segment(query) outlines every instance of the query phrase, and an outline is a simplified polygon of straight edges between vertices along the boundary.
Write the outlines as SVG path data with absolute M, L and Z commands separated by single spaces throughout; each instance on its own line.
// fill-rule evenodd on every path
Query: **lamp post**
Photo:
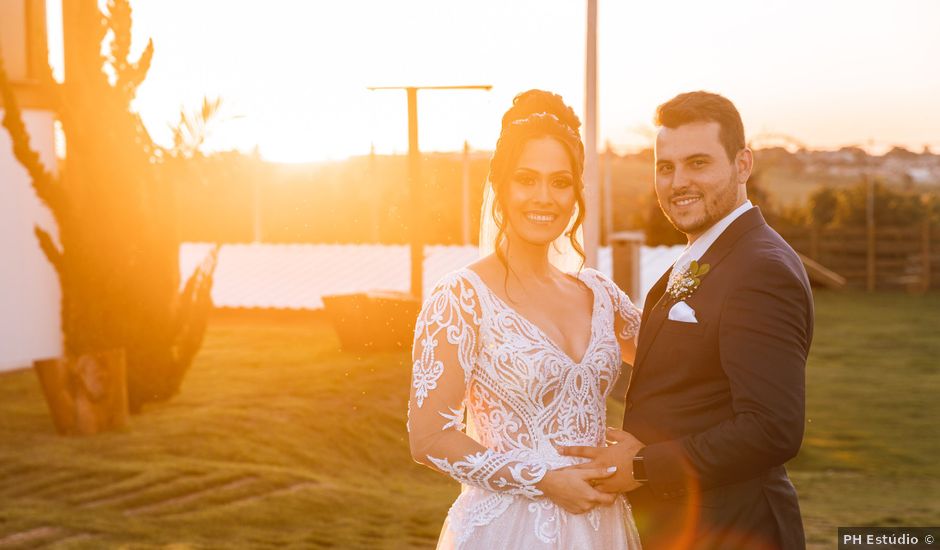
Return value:
M 463 85 L 459 86 L 386 86 L 368 87 L 369 91 L 384 90 L 405 90 L 407 95 L 408 115 L 408 169 L 409 191 L 409 214 L 410 256 L 411 274 L 410 293 L 421 302 L 423 296 L 423 261 L 424 237 L 421 230 L 423 226 L 417 221 L 420 214 L 423 200 L 419 174 L 420 170 L 420 162 L 418 140 L 417 95 L 418 89 L 425 90 L 490 90 L 492 85 Z
M 598 267 L 598 247 L 600 228 L 599 218 L 598 163 L 598 156 L 596 143 L 597 135 L 597 0 L 587 0 L 586 62 L 585 79 L 585 109 L 584 142 L 585 155 L 583 176 L 586 214 L 583 222 L 584 234 L 584 247 L 587 267 Z
M 871 172 L 871 152 L 866 150 L 865 163 L 866 203 L 866 238 L 867 242 L 866 271 L 866 288 L 869 293 L 874 292 L 876 288 L 876 239 L 875 216 L 875 181 Z M 870 139 L 869 144 L 869 149 L 874 144 Z
M 463 149 L 462 162 L 462 172 L 461 185 L 462 189 L 461 202 L 462 207 L 461 226 L 462 244 L 467 245 L 471 243 L 470 228 L 470 150 L 469 143 L 465 140 Z

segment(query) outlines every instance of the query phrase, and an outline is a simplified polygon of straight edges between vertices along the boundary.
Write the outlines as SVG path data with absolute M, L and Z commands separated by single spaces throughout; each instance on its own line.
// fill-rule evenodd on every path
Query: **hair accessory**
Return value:
M 532 113 L 524 118 L 513 120 L 510 124 L 516 125 L 520 125 L 535 119 L 544 118 L 550 118 L 557 122 L 561 123 L 561 121 L 555 114 L 547 112 L 538 112 L 536 113 Z
M 555 114 L 547 112 L 536 112 L 538 113 L 533 113 L 524 118 L 514 120 L 509 124 L 514 125 L 521 125 L 535 120 L 544 119 L 550 119 L 560 124 L 570 132 L 576 135 L 578 134 L 573 128 L 563 121 Z

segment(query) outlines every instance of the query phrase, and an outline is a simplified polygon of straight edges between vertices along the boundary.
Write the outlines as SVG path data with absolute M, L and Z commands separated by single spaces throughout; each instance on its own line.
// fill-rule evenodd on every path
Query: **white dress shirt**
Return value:
M 747 199 L 743 204 L 714 224 L 705 231 L 693 242 L 689 244 L 676 261 L 673 266 L 669 281 L 670 285 L 675 282 L 685 271 L 690 265 L 692 261 L 698 261 L 731 223 L 747 211 L 753 208 L 753 204 Z

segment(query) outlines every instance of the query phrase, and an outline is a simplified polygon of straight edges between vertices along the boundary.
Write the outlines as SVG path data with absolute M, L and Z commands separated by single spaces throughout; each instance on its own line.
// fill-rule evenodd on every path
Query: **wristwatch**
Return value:
M 632 465 L 633 467 L 633 477 L 635 481 L 642 483 L 648 482 L 648 478 L 646 472 L 644 456 L 638 454 L 633 457 Z

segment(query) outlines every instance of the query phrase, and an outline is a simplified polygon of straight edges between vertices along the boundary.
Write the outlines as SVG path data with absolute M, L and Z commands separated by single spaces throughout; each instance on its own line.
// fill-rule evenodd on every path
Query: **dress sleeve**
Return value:
M 547 472 L 549 466 L 531 451 L 523 450 L 500 452 L 485 447 L 466 434 L 464 423 L 467 385 L 471 378 L 479 351 L 480 307 L 474 287 L 456 273 L 441 281 L 424 303 L 416 323 L 413 351 L 413 368 L 408 419 L 409 440 L 412 455 L 416 461 L 446 474 L 463 484 L 534 498 L 542 494 L 535 486 Z
M 633 342 L 635 337 L 639 330 L 641 318 L 641 312 L 628 296 L 620 289 L 618 285 L 600 272 L 595 272 L 595 276 L 599 279 L 607 291 L 611 299 L 615 313 L 615 330 L 618 337 L 622 343 L 629 342 Z

